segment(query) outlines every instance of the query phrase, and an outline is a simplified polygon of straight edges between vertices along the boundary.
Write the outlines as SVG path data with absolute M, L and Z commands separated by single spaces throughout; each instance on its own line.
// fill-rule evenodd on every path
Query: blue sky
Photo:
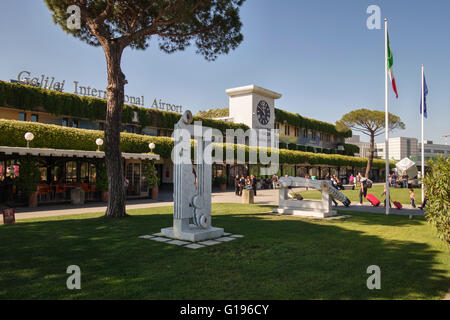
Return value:
M 155 39 L 146 51 L 125 50 L 122 67 L 129 83 L 126 88 L 127 94 L 134 96 L 144 95 L 148 106 L 156 98 L 191 109 L 194 113 L 200 110 L 228 106 L 227 88 L 251 84 L 255 84 L 283 94 L 282 98 L 275 103 L 277 107 L 309 117 L 334 123 L 345 113 L 361 107 L 384 110 L 384 30 L 368 30 L 366 25 L 368 5 L 375 4 L 381 7 L 381 15 L 390 19 L 389 29 L 399 96 L 397 101 L 390 90 L 390 111 L 400 116 L 406 124 L 406 130 L 396 131 L 391 136 L 407 136 L 420 138 L 420 66 L 424 63 L 429 91 L 428 102 L 429 118 L 426 122 L 426 139 L 443 143 L 442 134 L 450 134 L 450 18 L 450 0 L 417 1 L 413 0 L 380 1 L 352 0 L 318 0 L 314 1 L 292 0 L 247 0 L 241 11 L 244 39 L 238 49 L 210 63 L 195 53 L 195 48 L 169 55 L 159 51 Z M 44 74 L 66 81 L 65 92 L 73 92 L 73 80 L 100 89 L 106 87 L 106 69 L 102 48 L 92 47 L 64 33 L 52 21 L 49 11 L 42 0 L 0 1 L 0 80 L 15 79 L 19 71 L 26 70 L 37 76 Z

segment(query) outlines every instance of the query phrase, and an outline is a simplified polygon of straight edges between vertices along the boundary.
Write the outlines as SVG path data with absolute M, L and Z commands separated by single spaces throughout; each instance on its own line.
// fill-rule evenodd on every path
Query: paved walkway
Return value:
M 75 206 L 68 204 L 41 206 L 37 208 L 30 208 L 22 207 L 16 209 L 16 221 L 33 218 L 50 217 L 66 215 L 70 215 L 87 213 L 106 212 L 106 203 L 88 203 L 82 206 Z M 133 200 L 127 201 L 127 210 L 136 209 L 166 206 L 173 206 L 172 197 L 172 192 L 160 192 L 160 201 L 155 201 L 147 199 L 139 200 Z M 278 206 L 278 191 L 268 190 L 258 190 L 255 199 L 255 204 Z M 212 197 L 213 203 L 241 203 L 241 198 L 236 196 L 234 192 L 213 192 Z M 384 207 L 372 207 L 367 202 L 362 206 L 356 204 L 347 208 L 341 205 L 337 208 L 350 211 L 360 211 L 384 214 L 385 210 Z M 391 209 L 391 214 L 402 215 L 423 215 L 423 211 L 417 209 L 413 209 L 406 204 L 404 210 Z M 300 191 L 300 189 L 294 191 Z

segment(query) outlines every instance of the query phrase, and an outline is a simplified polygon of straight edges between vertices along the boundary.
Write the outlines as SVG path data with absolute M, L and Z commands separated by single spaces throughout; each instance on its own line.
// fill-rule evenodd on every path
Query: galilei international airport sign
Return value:
M 33 86 L 63 92 L 66 81 L 55 81 L 55 77 L 47 76 L 43 74 L 39 77 L 32 77 L 31 72 L 27 71 L 20 71 L 17 76 L 17 80 L 18 82 Z M 94 97 L 102 99 L 107 99 L 107 95 L 106 90 L 103 90 L 82 85 L 77 81 L 73 81 L 73 93 L 78 95 L 85 96 Z M 182 113 L 182 106 L 166 103 L 160 99 L 154 98 L 152 105 L 150 107 L 155 109 L 179 113 Z M 131 104 L 139 106 L 145 106 L 144 96 L 133 96 L 125 95 L 124 100 L 125 104 Z

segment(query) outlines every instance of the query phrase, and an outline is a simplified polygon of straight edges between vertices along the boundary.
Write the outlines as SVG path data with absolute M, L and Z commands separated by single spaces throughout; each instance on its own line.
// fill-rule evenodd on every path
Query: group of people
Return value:
M 255 176 L 253 175 L 247 176 L 245 179 L 243 175 L 236 175 L 235 178 L 235 194 L 242 197 L 242 193 L 243 189 L 249 189 L 253 190 L 254 194 L 254 196 L 256 196 L 257 184 L 257 180 Z
M 396 177 L 398 176 L 394 173 L 389 174 L 389 183 L 390 187 L 395 187 L 397 184 L 397 182 L 400 182 L 400 186 L 403 188 L 408 188 L 409 184 L 409 177 L 406 171 L 405 171 L 403 175 L 400 177 Z

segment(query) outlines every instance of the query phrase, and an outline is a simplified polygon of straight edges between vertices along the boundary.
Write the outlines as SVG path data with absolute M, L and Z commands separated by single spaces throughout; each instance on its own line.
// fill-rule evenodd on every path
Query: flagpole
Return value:
M 424 148 L 424 113 L 425 103 L 424 86 L 424 66 L 422 63 L 422 105 L 421 110 L 422 118 L 421 116 L 422 128 L 422 146 L 421 151 L 422 155 L 421 160 L 421 175 L 422 181 L 421 185 L 422 191 L 421 189 L 422 201 L 423 204 L 424 200 L 424 184 L 423 180 L 425 176 L 425 169 Z
M 385 162 L 386 160 L 385 169 L 386 193 L 386 198 L 385 211 L 386 215 L 389 215 L 390 200 L 389 179 L 389 126 L 388 95 L 388 28 L 388 21 L 385 17 Z

